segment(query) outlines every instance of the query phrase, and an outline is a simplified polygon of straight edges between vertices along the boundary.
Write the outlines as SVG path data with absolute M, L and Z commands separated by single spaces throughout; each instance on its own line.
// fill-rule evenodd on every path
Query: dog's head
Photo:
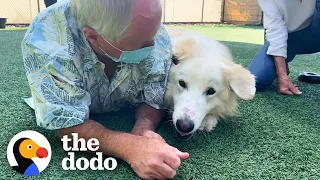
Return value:
M 172 39 L 173 49 L 173 53 L 177 61 L 176 65 L 172 66 L 170 74 L 166 96 L 167 104 L 172 105 L 173 113 L 173 122 L 178 132 L 183 136 L 187 136 L 195 132 L 200 126 L 207 115 L 212 115 L 216 117 L 225 117 L 234 115 L 237 108 L 237 101 L 238 97 L 242 99 L 248 100 L 253 98 L 255 93 L 255 80 L 253 75 L 247 70 L 241 66 L 233 62 L 232 56 L 227 47 L 214 40 L 199 35 L 189 34 L 187 33 L 183 35 Z

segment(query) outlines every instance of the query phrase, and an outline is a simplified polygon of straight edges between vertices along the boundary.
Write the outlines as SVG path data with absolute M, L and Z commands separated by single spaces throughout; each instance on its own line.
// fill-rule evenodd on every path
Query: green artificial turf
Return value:
M 183 161 L 177 173 L 176 179 L 188 180 L 209 179 L 297 179 L 320 179 L 320 86 L 297 82 L 297 75 L 303 71 L 309 71 L 320 72 L 320 55 L 303 55 L 298 57 L 290 64 L 292 80 L 298 83 L 303 94 L 299 96 L 289 96 L 279 95 L 276 90 L 276 84 L 265 92 L 258 93 L 252 101 L 241 101 L 238 116 L 221 122 L 212 133 L 198 133 L 191 139 L 187 141 L 180 141 L 176 139 L 173 127 L 169 123 L 165 123 L 158 132 L 165 138 L 168 143 L 182 150 L 190 153 L 190 159 Z M 62 150 L 60 140 L 56 137 L 54 132 L 37 127 L 33 111 L 24 103 L 23 98 L 30 96 L 23 65 L 20 44 L 25 32 L 17 30 L 5 30 L 0 32 L 0 122 L 1 126 L 0 141 L 0 179 L 23 178 L 12 170 L 6 159 L 6 150 L 8 142 L 17 133 L 24 130 L 35 130 L 46 135 L 52 147 L 52 159 L 47 169 L 35 178 L 44 179 L 139 179 L 126 163 L 119 160 L 119 164 L 115 171 L 64 171 L 61 166 L 62 159 L 68 155 Z M 217 26 L 194 26 L 180 26 L 210 36 L 222 41 L 231 49 L 237 63 L 247 67 L 263 42 L 263 29 L 259 27 Z M 122 112 L 90 116 L 97 120 L 107 127 L 128 132 L 133 125 L 134 113 L 132 109 L 122 110 Z M 84 156 L 91 159 L 92 155 L 81 153 L 76 157 Z

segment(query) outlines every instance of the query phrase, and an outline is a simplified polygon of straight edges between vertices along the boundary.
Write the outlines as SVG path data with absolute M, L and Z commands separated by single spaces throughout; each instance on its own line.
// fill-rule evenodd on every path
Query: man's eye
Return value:
M 185 82 L 186 81 L 180 80 L 179 81 L 179 85 L 183 88 L 187 88 L 187 86 Z

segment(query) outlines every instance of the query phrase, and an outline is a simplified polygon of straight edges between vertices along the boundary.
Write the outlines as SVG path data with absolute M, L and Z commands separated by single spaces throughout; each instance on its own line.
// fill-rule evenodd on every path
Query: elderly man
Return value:
M 288 63 L 292 61 L 297 54 L 306 54 L 315 53 L 320 51 L 320 0 L 257 0 L 264 13 L 264 26 L 266 30 L 266 40 L 264 45 L 257 54 L 248 69 L 256 76 L 256 85 L 258 90 L 263 90 L 270 86 L 277 76 L 278 82 L 278 91 L 283 94 L 294 95 L 302 94 L 301 93 L 296 85 L 292 83 L 292 81 L 288 75 L 289 74 Z
M 168 34 L 161 25 L 161 6 L 159 0 L 93 0 L 63 0 L 45 10 L 38 15 L 30 26 L 22 43 L 22 49 L 25 67 L 32 96 L 27 102 L 35 111 L 38 125 L 48 129 L 57 130 L 59 137 L 73 133 L 78 133 L 80 137 L 87 139 L 96 138 L 100 141 L 100 151 L 112 156 L 118 157 L 128 162 L 137 174 L 142 178 L 153 178 L 158 179 L 173 178 L 182 160 L 187 159 L 190 154 L 181 152 L 175 148 L 165 143 L 161 136 L 153 132 L 161 122 L 163 113 L 163 98 L 172 56 L 170 40 Z M 89 119 L 89 112 L 100 113 L 118 110 L 128 104 L 138 105 L 135 125 L 131 133 L 118 132 L 107 129 L 95 121 Z

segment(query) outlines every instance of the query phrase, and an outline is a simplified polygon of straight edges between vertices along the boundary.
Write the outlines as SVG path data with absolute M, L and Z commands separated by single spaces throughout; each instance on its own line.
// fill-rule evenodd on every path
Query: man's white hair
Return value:
M 137 3 L 137 0 L 71 0 L 71 6 L 72 12 L 77 21 L 81 27 L 88 26 L 94 29 L 98 33 L 110 41 L 117 42 L 128 36 L 128 31 L 132 20 L 133 14 L 133 10 L 136 5 L 141 7 L 141 3 Z M 160 9 L 161 11 L 161 6 L 158 0 L 149 0 L 150 4 L 150 10 L 147 10 L 147 12 L 139 12 L 144 16 L 151 16 Z

